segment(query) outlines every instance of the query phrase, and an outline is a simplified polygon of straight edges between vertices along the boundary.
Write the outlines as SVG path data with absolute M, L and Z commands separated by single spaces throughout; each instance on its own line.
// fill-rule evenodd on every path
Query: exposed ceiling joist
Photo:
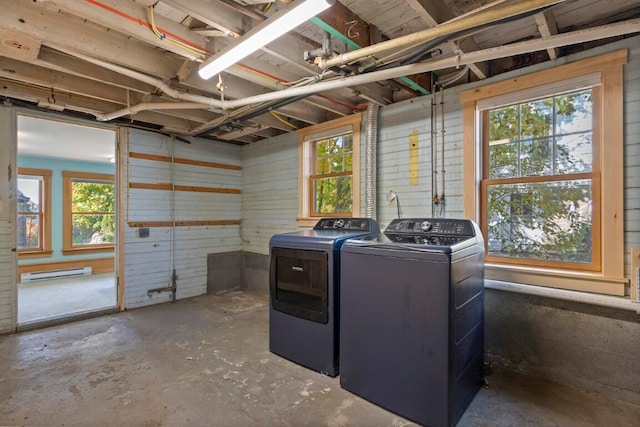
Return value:
M 534 17 L 540 34 L 543 38 L 558 34 L 558 30 L 553 11 L 549 10 L 536 14 Z M 550 59 L 555 59 L 558 57 L 557 48 L 548 48 L 547 51 L 549 55 Z
M 352 113 L 368 102 L 385 105 L 421 95 L 417 89 L 399 80 L 399 63 L 429 62 L 403 68 L 404 72 L 432 72 L 441 81 L 462 62 L 471 64 L 472 73 L 480 77 L 514 68 L 516 61 L 502 60 L 487 52 L 520 52 L 507 44 L 530 39 L 553 57 L 568 51 L 560 48 L 555 33 L 563 35 L 578 27 L 591 29 L 598 24 L 640 17 L 636 0 L 599 0 L 574 0 L 524 19 L 493 25 L 488 9 L 542 4 L 543 0 L 512 1 L 502 0 L 342 0 L 332 13 L 323 16 L 324 27 L 313 23 L 304 24 L 256 52 L 222 74 L 223 79 L 202 80 L 197 72 L 201 60 L 235 41 L 234 37 L 245 33 L 277 9 L 285 8 L 288 1 L 281 0 L 267 8 L 258 0 L 44 0 L 4 0 L 0 22 L 0 95 L 51 109 L 88 113 L 101 120 L 134 121 L 150 128 L 189 135 L 199 134 L 218 140 L 223 135 L 232 143 L 248 143 Z M 332 27 L 333 52 L 353 54 L 360 46 L 430 31 L 436 24 L 441 27 L 438 38 L 450 36 L 443 56 L 458 53 L 457 61 L 450 58 L 417 59 L 408 54 L 424 41 L 389 50 L 386 43 L 373 53 L 349 56 L 352 60 L 336 62 L 320 53 L 326 67 L 304 61 L 304 52 L 322 47 L 325 27 Z M 440 24 L 472 15 L 484 17 L 476 25 L 464 26 L 462 36 L 445 32 Z M 527 63 L 548 60 L 547 55 L 525 51 Z M 155 5 L 154 21 L 162 34 L 155 34 L 150 25 L 149 6 Z M 605 43 L 606 34 L 622 34 L 597 30 L 598 43 Z M 381 65 L 396 69 L 392 72 L 379 72 Z M 580 33 L 565 39 L 582 41 Z M 427 89 L 432 85 L 427 79 L 419 84 Z M 300 91 L 287 91 L 298 84 Z
M 415 11 L 428 25 L 432 27 L 455 18 L 455 16 L 442 0 L 406 0 Z M 473 38 L 469 37 L 462 40 L 458 43 L 451 41 L 446 41 L 446 46 L 451 53 L 462 54 L 466 52 L 479 50 L 480 48 Z M 489 75 L 488 65 L 484 63 L 470 64 L 469 67 L 474 74 L 480 79 L 486 79 Z

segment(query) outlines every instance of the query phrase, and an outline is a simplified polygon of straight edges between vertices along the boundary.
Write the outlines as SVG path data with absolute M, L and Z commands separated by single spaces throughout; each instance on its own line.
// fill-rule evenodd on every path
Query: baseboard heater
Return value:
M 92 273 L 92 267 L 80 267 L 78 268 L 74 268 L 55 270 L 42 271 L 34 272 L 22 273 L 20 276 L 20 282 L 27 282 L 41 280 L 45 279 L 62 278 L 72 277 L 76 276 L 91 275 Z

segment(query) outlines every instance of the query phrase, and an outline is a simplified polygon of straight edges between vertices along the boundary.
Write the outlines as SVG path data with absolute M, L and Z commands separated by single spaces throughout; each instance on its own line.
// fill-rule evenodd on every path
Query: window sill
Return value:
M 613 296 L 574 291 L 515 283 L 492 280 L 485 280 L 485 288 L 500 291 L 517 293 L 541 297 L 574 302 L 612 308 L 617 309 L 634 311 L 640 315 L 640 301 L 634 301 L 627 297 Z
M 69 255 L 84 254 L 91 253 L 110 252 L 114 252 L 114 246 L 100 246 L 98 247 L 89 247 L 67 248 L 62 250 L 63 255 Z
M 320 217 L 299 217 L 297 218 L 298 226 L 303 227 L 311 227 L 315 226 L 318 221 L 319 221 Z
M 32 252 L 30 251 L 18 252 L 18 258 L 21 259 L 42 258 L 51 257 L 53 252 L 54 251 L 48 250 L 50 251 L 38 251 Z
M 628 284 L 629 280 L 625 278 L 620 278 L 606 277 L 600 274 L 575 271 L 566 271 L 531 267 L 511 266 L 491 264 L 485 264 L 485 279 L 517 284 L 539 286 L 567 290 L 619 296 L 625 296 L 625 286 Z

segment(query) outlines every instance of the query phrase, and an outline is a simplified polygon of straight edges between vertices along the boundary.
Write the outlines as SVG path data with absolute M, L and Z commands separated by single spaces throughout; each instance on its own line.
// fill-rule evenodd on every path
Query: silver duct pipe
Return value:
M 364 187 L 365 197 L 364 216 L 367 218 L 376 218 L 376 192 L 377 144 L 378 116 L 379 106 L 371 102 L 367 108 L 366 117 L 365 155 L 365 178 Z

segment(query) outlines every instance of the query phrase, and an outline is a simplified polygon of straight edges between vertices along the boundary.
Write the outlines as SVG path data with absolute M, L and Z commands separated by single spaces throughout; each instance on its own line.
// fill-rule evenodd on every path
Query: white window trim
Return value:
M 313 164 L 312 142 L 319 139 L 351 132 L 353 136 L 352 142 L 353 146 L 352 179 L 353 193 L 352 216 L 356 217 L 360 215 L 360 165 L 361 113 L 358 113 L 316 125 L 307 127 L 297 131 L 299 167 L 298 178 L 298 226 L 314 226 L 320 217 L 310 217 L 311 210 L 310 177 Z
M 482 143 L 479 124 L 481 119 L 478 104 L 485 105 L 492 99 L 514 93 L 529 90 L 534 93 L 544 86 L 552 88 L 559 82 L 584 79 L 591 80 L 594 74 L 599 75 L 603 98 L 602 107 L 607 114 L 599 114 L 599 121 L 593 125 L 598 126 L 600 135 L 606 135 L 606 147 L 600 150 L 599 166 L 601 171 L 601 270 L 596 272 L 575 271 L 496 264 L 486 264 L 485 275 L 487 279 L 581 291 L 623 296 L 628 279 L 624 278 L 623 163 L 623 67 L 627 62 L 627 50 L 618 51 L 481 87 L 461 93 L 460 99 L 463 106 L 464 126 L 464 217 L 478 221 L 480 217 L 479 206 L 479 193 L 482 168 Z

